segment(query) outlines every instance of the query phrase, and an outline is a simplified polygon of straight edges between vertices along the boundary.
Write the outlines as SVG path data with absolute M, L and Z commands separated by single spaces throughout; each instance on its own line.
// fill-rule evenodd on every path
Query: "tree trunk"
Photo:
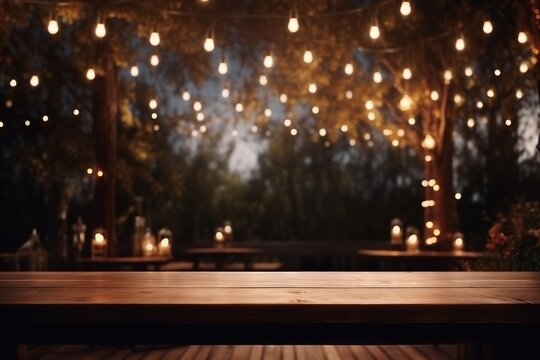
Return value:
M 96 168 L 94 173 L 96 177 L 95 196 L 95 226 L 106 228 L 108 239 L 108 256 L 117 256 L 117 247 L 115 216 L 116 153 L 117 138 L 116 133 L 117 99 L 117 71 L 114 59 L 109 48 L 102 52 L 101 63 L 103 74 L 99 74 L 94 81 L 94 118 L 93 127 L 96 162 Z M 103 171 L 102 177 L 98 175 L 98 171 Z

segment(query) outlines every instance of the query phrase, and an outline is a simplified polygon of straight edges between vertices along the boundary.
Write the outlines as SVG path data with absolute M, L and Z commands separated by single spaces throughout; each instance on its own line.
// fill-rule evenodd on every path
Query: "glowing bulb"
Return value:
M 348 131 L 348 126 L 344 124 L 345 125 L 341 125 L 340 130 L 345 133 L 346 132 Z
M 482 101 L 477 101 L 476 105 L 478 109 L 484 108 L 482 107 L 484 106 Z
M 517 91 L 516 89 L 516 97 L 517 99 L 521 99 L 523 97 L 523 93 L 522 90 L 518 89 Z
M 519 71 L 522 73 L 526 73 L 529 69 L 528 64 L 526 62 L 522 62 L 519 67 Z
M 411 109 L 412 105 L 412 100 L 406 93 L 401 99 L 399 105 L 399 106 L 402 111 L 406 111 Z
M 434 229 L 433 231 L 433 235 L 438 236 L 440 235 L 440 230 L 438 229 Z
M 351 63 L 347 63 L 345 66 L 344 70 L 345 74 L 350 75 L 353 73 L 354 69 L 353 64 Z
M 191 97 L 189 92 L 188 91 L 184 91 L 182 95 L 183 100 L 185 101 L 189 101 Z
M 527 43 L 528 38 L 526 33 L 524 32 L 519 32 L 518 37 L 518 39 L 517 37 L 519 43 L 524 44 L 526 41 Z
M 395 140 L 392 140 L 392 146 L 395 147 L 399 146 L 399 141 L 397 139 L 393 139 Z
M 467 125 L 469 128 L 473 128 L 475 124 L 475 122 L 473 118 L 469 118 L 467 121 Z
M 500 76 L 501 74 L 501 73 L 500 69 L 495 69 L 494 71 L 494 75 L 496 76 Z
M 433 190 L 436 192 L 439 191 L 440 187 L 438 184 L 436 184 L 433 186 Z
M 303 60 L 306 64 L 310 64 L 313 60 L 313 53 L 308 49 L 304 51 Z
M 445 71 L 443 76 L 446 84 L 448 84 L 451 80 L 453 76 L 452 72 L 449 70 L 447 70 Z
M 99 170 L 97 173 L 98 178 L 99 177 L 102 177 L 104 175 L 103 171 Z
M 157 102 L 157 100 L 153 99 L 152 98 L 149 102 L 149 108 L 152 109 L 156 109 L 158 105 Z
M 44 115 L 42 118 L 43 122 L 47 122 L 49 119 L 47 115 Z
M 242 112 L 243 110 L 243 105 L 241 103 L 237 103 L 235 107 L 236 111 L 238 112 Z
M 439 100 L 439 93 L 435 90 L 433 90 L 430 95 L 430 97 L 432 101 L 436 101 Z
M 505 121 L 505 125 L 507 126 L 511 126 L 512 122 L 510 119 L 506 119 Z
M 296 33 L 299 29 L 299 23 L 297 15 L 295 11 L 294 10 L 291 14 L 291 15 L 288 22 L 288 30 L 292 33 Z
M 151 118 L 155 120 L 155 118 L 156 120 L 158 116 L 157 113 L 153 112 L 151 115 Z
M 426 228 L 431 229 L 433 226 L 434 225 L 432 221 L 427 221 L 425 224 Z
M 212 37 L 210 33 L 205 40 L 203 46 L 206 52 L 211 52 L 214 50 L 215 46 L 213 37 Z
M 376 83 L 381 83 L 382 81 L 382 75 L 380 71 L 376 71 L 375 73 L 374 71 L 373 77 L 373 81 Z
M 351 90 L 347 90 L 345 95 L 348 100 L 349 98 L 349 100 L 353 98 L 353 92 Z
M 87 168 L 86 172 L 89 176 L 90 175 L 93 173 L 93 169 L 91 168 Z
M 30 126 L 30 121 L 28 120 L 25 121 L 25 126 L 28 126 L 26 127 Z
M 261 86 L 266 86 L 268 83 L 268 79 L 266 75 L 261 75 L 259 78 L 259 82 Z
M 221 96 L 224 98 L 228 98 L 230 94 L 230 93 L 229 89 L 225 88 L 224 88 L 221 93 Z
M 415 118 L 412 117 L 408 119 L 408 122 L 410 126 L 415 125 L 416 121 Z
M 160 36 L 158 32 L 154 29 L 151 34 L 149 40 L 150 44 L 153 46 L 158 46 L 160 43 Z
M 402 75 L 403 79 L 408 80 L 412 78 L 412 72 L 410 68 L 404 68 L 402 72 Z
M 130 73 L 132 77 L 137 77 L 139 74 L 139 70 L 137 66 L 132 66 L 130 70 Z
M 258 129 L 257 125 L 252 125 L 251 130 L 252 133 L 256 133 L 258 130 Z
M 264 115 L 269 118 L 270 116 L 271 118 L 272 113 L 271 109 L 267 108 L 266 110 L 265 108 Z
M 411 10 L 412 11 L 410 2 L 406 0 L 403 0 L 400 7 L 400 12 L 403 16 L 407 16 L 411 14 Z
M 493 89 L 489 89 L 487 92 L 487 96 L 490 98 L 493 98 L 495 95 L 495 93 Z
M 315 83 L 311 83 L 310 85 L 309 83 L 308 89 L 309 93 L 313 94 L 317 92 L 317 85 Z
M 295 128 L 293 128 L 290 130 L 290 134 L 293 136 L 296 136 L 298 132 Z
M 461 36 L 456 40 L 455 45 L 456 50 L 461 51 L 463 51 L 465 48 L 465 41 L 463 37 L 464 36 Z
M 431 162 L 432 160 L 432 156 L 430 155 L 426 155 L 425 157 L 425 161 L 427 162 Z
M 326 129 L 322 128 L 320 129 L 319 130 L 319 135 L 322 137 L 326 136 L 327 132 Z
M 427 134 L 422 142 L 422 146 L 427 149 L 429 150 L 433 150 L 435 148 L 436 144 L 436 142 L 434 138 L 429 134 Z
M 368 120 L 373 121 L 374 121 L 376 117 L 374 112 L 370 111 L 368 114 Z
M 263 63 L 266 68 L 270 68 L 273 67 L 274 63 L 274 61 L 272 55 L 273 54 L 267 54 L 264 59 Z
M 349 145 L 351 146 L 355 146 L 356 144 L 356 140 L 354 139 L 350 139 L 349 141 Z
M 14 79 L 13 78 L 10 82 L 10 86 L 12 87 L 16 87 L 17 85 L 17 81 Z
M 73 115 L 76 116 L 78 116 L 80 113 L 79 109 L 75 108 L 73 111 Z
M 469 77 L 473 75 L 473 71 L 471 67 L 466 67 L 465 70 L 465 74 L 468 78 Z
M 286 127 L 290 127 L 292 123 L 292 121 L 291 120 L 287 118 L 287 119 L 284 120 L 284 126 Z
M 197 113 L 196 117 L 197 121 L 201 122 L 202 121 L 204 120 L 204 114 L 202 113 Z
M 314 114 L 318 114 L 320 110 L 318 106 L 313 106 L 312 109 L 312 113 Z
M 280 102 L 282 103 L 286 103 L 288 100 L 287 94 L 283 93 L 280 96 Z
M 33 75 L 30 80 L 30 85 L 33 87 L 35 87 L 39 85 L 39 77 L 37 75 Z
M 456 192 L 454 196 L 456 200 L 460 200 L 462 197 L 461 193 L 458 192 L 457 194 Z
M 459 94 L 455 94 L 454 97 L 454 102 L 459 105 L 460 104 L 462 104 L 463 100 L 462 96 Z
M 50 19 L 49 23 L 47 28 L 49 33 L 55 35 L 53 34 L 57 34 L 59 30 L 59 26 L 57 20 L 53 18 L 54 19 Z
M 205 125 L 201 125 L 199 129 L 200 132 L 202 133 L 206 133 L 207 131 L 207 126 Z
M 202 103 L 199 101 L 195 101 L 193 105 L 193 109 L 196 111 L 201 111 L 202 109 Z
M 227 73 L 228 71 L 228 67 L 226 62 L 225 59 L 222 59 L 218 67 L 218 70 L 219 74 L 223 75 Z
M 379 38 L 380 36 L 380 30 L 378 26 L 378 25 L 375 24 L 370 27 L 369 35 L 371 39 L 375 40 Z
M 371 100 L 367 100 L 365 103 L 365 107 L 367 110 L 371 110 L 374 109 L 374 102 Z
M 487 34 L 488 34 L 492 33 L 493 29 L 493 25 L 492 25 L 491 21 L 487 20 L 483 22 L 483 28 L 482 28 L 484 33 Z
M 159 57 L 155 54 L 151 56 L 150 60 L 150 64 L 155 67 L 159 65 Z
M 105 25 L 101 20 L 99 18 L 95 28 L 95 34 L 98 38 L 102 38 L 106 36 L 106 29 Z

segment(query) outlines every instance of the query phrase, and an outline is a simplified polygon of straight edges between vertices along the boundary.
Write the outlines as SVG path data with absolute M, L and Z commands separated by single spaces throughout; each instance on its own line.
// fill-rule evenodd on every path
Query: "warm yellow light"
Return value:
M 511 126 L 512 125 L 512 121 L 510 119 L 506 119 L 505 121 L 505 125 L 507 126 Z
M 430 155 L 426 155 L 425 157 L 425 161 L 427 162 L 431 162 L 432 160 L 432 156 Z
M 382 78 L 382 73 L 380 71 L 376 71 L 375 73 L 374 71 L 373 77 L 373 81 L 376 83 L 381 83 L 383 79 Z
M 228 71 L 228 67 L 226 62 L 225 59 L 222 59 L 218 67 L 218 73 L 222 75 L 225 75 Z
M 456 200 L 460 200 L 462 197 L 461 193 L 458 192 L 457 194 L 456 192 L 454 196 Z
M 431 229 L 433 226 L 434 225 L 432 221 L 427 221 L 425 224 L 425 226 L 426 228 Z
M 365 133 L 364 135 L 364 139 L 367 141 L 369 141 L 371 139 L 371 135 L 369 133 Z
M 266 75 L 261 75 L 259 78 L 259 84 L 262 86 L 266 86 L 268 83 L 268 79 Z
M 156 109 L 157 107 L 157 100 L 155 99 L 151 99 L 149 102 L 149 108 L 152 109 Z
M 288 23 L 288 30 L 292 33 L 296 33 L 299 29 L 299 23 L 296 11 L 292 11 Z
M 365 103 L 365 107 L 367 110 L 371 110 L 374 109 L 374 102 L 371 100 L 367 100 Z
M 484 105 L 482 101 L 477 101 L 476 106 L 478 109 L 484 108 L 483 107 Z
M 440 186 L 437 184 L 436 183 L 433 187 L 433 190 L 436 192 L 440 190 Z
M 475 123 L 475 120 L 473 118 L 469 118 L 467 121 L 467 126 L 470 128 L 474 127 Z
M 104 175 L 103 171 L 99 170 L 97 172 L 97 176 L 100 177 L 102 177 Z
M 106 36 L 106 28 L 104 23 L 99 19 L 97 24 L 96 25 L 95 30 L 95 34 L 98 38 L 102 38 Z
M 288 101 L 288 97 L 287 94 L 283 93 L 280 96 L 280 102 L 282 103 L 286 103 Z
M 238 112 L 242 112 L 243 110 L 243 104 L 241 103 L 237 103 L 235 106 L 235 110 Z
M 44 115 L 42 118 L 43 122 L 47 122 L 49 119 L 47 115 Z
M 49 33 L 53 35 L 57 34 L 59 30 L 59 26 L 57 20 L 53 19 L 51 19 L 48 24 L 48 25 L 47 29 Z
M 523 97 L 523 93 L 522 90 L 518 89 L 517 91 L 516 89 L 516 97 L 517 99 L 521 99 Z
M 356 140 L 354 139 L 350 139 L 349 141 L 349 145 L 351 146 L 355 146 L 356 144 Z
M 320 110 L 318 106 L 313 106 L 312 109 L 312 113 L 314 114 L 318 114 Z
M 309 83 L 308 89 L 309 93 L 313 94 L 317 92 L 317 85 L 315 83 L 311 83 L 310 85 Z
M 93 173 L 93 169 L 91 168 L 87 168 L 86 172 L 89 176 L 90 175 Z
M 348 126 L 344 124 L 342 126 L 341 124 L 340 130 L 345 133 L 346 132 L 348 131 Z
M 274 64 L 274 62 L 272 54 L 267 54 L 264 59 L 263 62 L 264 66 L 267 68 L 272 68 Z
M 410 68 L 404 68 L 402 72 L 402 75 L 403 79 L 408 80 L 412 78 L 412 72 Z
M 431 91 L 430 97 L 432 101 L 436 101 L 439 100 L 439 94 L 436 90 L 432 90 L 434 91 Z
M 437 243 L 437 238 L 435 237 L 431 237 L 427 239 L 426 240 L 426 245 L 433 245 Z
M 224 98 L 228 98 L 230 94 L 230 92 L 228 88 L 224 88 L 223 90 L 222 88 L 221 95 Z
M 287 119 L 284 120 L 284 126 L 286 127 L 290 127 L 292 123 L 292 121 L 291 120 L 287 118 Z
M 139 74 L 139 70 L 137 66 L 132 66 L 130 70 L 130 75 L 133 77 L 137 77 Z
M 351 90 L 347 90 L 345 94 L 346 98 L 350 100 L 351 99 L 353 98 L 353 92 Z
M 28 126 L 26 127 L 30 126 L 30 121 L 28 120 L 25 121 L 25 126 Z
M 151 34 L 149 38 L 149 41 L 152 46 L 158 46 L 160 43 L 160 36 L 159 34 L 155 29 Z
M 203 124 L 203 126 L 202 124 L 199 128 L 199 131 L 202 133 L 206 133 L 207 131 L 207 126 Z
M 151 118 L 155 120 L 155 118 L 156 120 L 158 116 L 157 113 L 153 112 L 151 115 Z
M 271 109 L 267 108 L 266 108 L 264 112 L 264 115 L 267 117 L 271 117 L 272 113 Z
M 519 43 L 524 44 L 526 41 L 527 43 L 528 38 L 526 33 L 524 32 L 519 32 L 517 38 Z
M 412 10 L 410 2 L 407 0 L 403 0 L 400 7 L 400 12 L 403 16 L 407 16 L 410 15 Z
M 489 98 L 493 98 L 495 95 L 495 93 L 493 89 L 488 89 L 487 93 L 486 93 Z
M 189 101 L 191 97 L 189 92 L 188 91 L 184 91 L 182 94 L 182 99 L 185 101 Z
M 308 48 L 304 53 L 303 56 L 303 60 L 306 64 L 310 64 L 313 60 L 314 59 L 313 54 Z
M 462 249 L 464 245 L 464 243 L 463 238 L 459 237 L 454 240 L 454 247 L 457 249 Z
M 406 94 L 401 98 L 399 105 L 400 109 L 403 111 L 407 111 L 411 109 L 413 103 L 411 98 Z
M 422 146 L 427 149 L 429 150 L 433 150 L 435 148 L 436 144 L 435 138 L 432 135 L 428 134 L 427 134 L 422 142 Z
M 500 69 L 495 69 L 494 71 L 494 75 L 496 76 L 500 76 L 501 74 L 501 73 Z
M 95 243 L 99 244 L 103 244 L 105 242 L 105 238 L 104 235 L 98 232 L 94 235 L 94 239 Z
M 434 229 L 433 231 L 433 235 L 438 236 L 440 235 L 440 230 L 438 229 Z
M 36 75 L 32 75 L 32 77 L 30 79 L 30 85 L 33 87 L 37 87 L 39 84 L 39 77 Z
M 408 122 L 410 126 L 415 125 L 416 121 L 415 118 L 412 117 L 408 119 Z
M 423 179 L 421 183 L 423 187 L 427 187 L 428 185 L 428 180 Z
M 373 121 L 375 120 L 376 116 L 374 112 L 370 111 L 369 113 L 368 111 L 368 120 Z
M 326 136 L 327 132 L 326 129 L 322 128 L 320 129 L 319 130 L 319 135 L 322 137 Z
M 400 129 L 397 130 L 397 134 L 399 137 L 403 137 L 405 134 L 405 130 L 400 128 Z
M 191 136 L 194 138 L 199 136 L 199 131 L 197 129 L 193 129 L 191 132 Z
M 217 231 L 215 234 L 215 240 L 219 242 L 221 242 L 225 240 L 225 236 L 222 231 Z
M 461 36 L 456 40 L 455 45 L 456 50 L 461 51 L 463 51 L 465 48 L 465 41 L 463 37 L 464 36 Z
M 434 179 L 430 179 L 428 182 L 428 186 L 432 187 L 436 184 L 436 180 Z
M 193 105 L 193 109 L 196 111 L 201 111 L 202 109 L 202 103 L 199 101 L 195 101 Z
M 493 30 L 493 26 L 491 22 L 492 21 L 487 20 L 485 21 L 484 21 L 482 29 L 485 34 L 491 34 Z
M 196 114 L 196 117 L 197 121 L 201 122 L 201 121 L 205 120 L 203 119 L 205 118 L 203 113 L 200 112 Z
M 17 85 L 17 81 L 15 79 L 11 79 L 13 80 L 10 80 L 10 86 L 12 87 L 16 87 Z
M 526 73 L 529 69 L 528 64 L 526 62 L 522 62 L 519 67 L 519 71 L 522 73 Z
M 452 72 L 449 70 L 445 70 L 445 71 L 443 75 L 444 79 L 447 84 L 452 80 L 453 76 Z
M 395 147 L 399 146 L 399 141 L 397 139 L 393 139 L 395 140 L 392 140 L 392 146 Z
M 211 33 L 209 33 L 206 38 L 203 44 L 204 51 L 211 52 L 214 50 L 215 46 L 213 36 Z
M 150 64 L 155 67 L 159 65 L 159 57 L 155 54 L 151 56 L 150 60 Z
M 290 130 L 290 134 L 293 136 L 296 136 L 298 132 L 295 128 L 293 128 Z
M 473 75 L 473 71 L 471 67 L 466 67 L 465 70 L 465 74 L 468 78 L 469 77 Z
M 370 27 L 369 34 L 370 38 L 374 40 L 378 39 L 380 36 L 380 30 L 378 26 L 378 25 L 375 24 Z
M 389 136 L 393 134 L 393 131 L 391 129 L 385 128 L 384 130 L 383 128 L 383 133 L 385 136 Z
M 352 63 L 347 63 L 344 68 L 344 70 L 345 74 L 349 75 L 353 74 L 354 68 Z

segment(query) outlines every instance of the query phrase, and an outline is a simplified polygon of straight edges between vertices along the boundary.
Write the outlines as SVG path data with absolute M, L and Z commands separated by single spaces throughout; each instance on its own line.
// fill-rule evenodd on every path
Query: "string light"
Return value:
M 313 94 L 317 92 L 317 85 L 314 83 L 310 83 L 308 87 L 308 89 L 309 93 Z
M 404 68 L 402 72 L 402 75 L 403 79 L 408 80 L 412 78 L 412 72 L 410 68 Z
M 313 60 L 314 59 L 313 54 L 309 49 L 306 49 L 303 56 L 303 60 L 306 64 L 310 64 Z
M 526 62 L 522 62 L 519 67 L 519 71 L 522 73 L 526 73 L 529 69 L 528 64 Z
M 151 118 L 155 120 L 155 118 L 156 120 L 158 116 L 157 113 L 153 112 L 151 115 Z
M 290 127 L 292 123 L 292 121 L 291 120 L 287 118 L 287 119 L 284 120 L 284 126 L 286 127 Z
M 465 48 L 465 41 L 463 35 L 459 35 L 461 36 L 456 40 L 455 45 L 456 50 L 461 51 L 463 51 Z
M 432 150 L 435 148 L 436 144 L 435 138 L 429 134 L 427 134 L 421 144 L 425 149 Z M 431 184 L 430 186 L 432 186 Z
M 266 55 L 263 61 L 264 66 L 267 68 L 272 68 L 274 64 L 274 62 L 273 57 L 271 53 L 270 53 Z
M 59 26 L 54 12 L 49 21 L 47 29 L 50 34 L 54 35 L 58 33 L 59 31 Z
M 76 116 L 78 116 L 80 114 L 80 110 L 76 108 L 73 110 L 73 115 Z
M 182 99 L 185 101 L 189 101 L 191 97 L 189 92 L 188 91 L 184 91 L 182 94 Z
M 467 125 L 469 128 L 473 128 L 475 125 L 475 120 L 473 118 L 469 118 L 467 121 Z
M 209 31 L 203 45 L 205 51 L 210 52 L 212 52 L 213 51 L 215 47 L 213 35 L 213 31 Z
M 151 99 L 149 102 L 149 108 L 152 109 L 156 109 L 158 105 L 156 99 Z
M 3 128 L 4 126 L 4 124 L 1 120 L 0 122 L 0 128 Z
M 373 81 L 376 83 L 381 83 L 383 79 L 382 77 L 382 73 L 379 71 L 375 71 L 373 74 Z
M 376 21 L 373 25 L 372 24 L 369 31 L 369 35 L 372 40 L 375 40 L 379 38 L 380 36 L 380 30 Z
M 412 11 L 410 2 L 406 0 L 403 0 L 400 7 L 400 12 L 403 16 L 407 16 L 411 14 L 411 10 Z
M 89 176 L 90 175 L 93 173 L 93 169 L 91 168 L 87 168 L 86 172 Z
M 402 111 L 407 111 L 411 109 L 413 103 L 411 98 L 406 93 L 401 99 L 399 103 L 399 106 Z
M 95 29 L 95 35 L 99 38 L 103 38 L 105 37 L 107 32 L 106 29 L 105 25 L 100 16 L 98 19 Z
M 102 177 L 104 174 L 102 170 L 98 170 L 97 172 L 97 176 L 100 177 Z
M 356 140 L 354 139 L 350 139 L 349 141 L 349 145 L 351 146 L 355 146 L 356 144 Z
M 287 94 L 283 93 L 279 96 L 281 97 L 279 98 L 281 103 L 286 103 L 288 100 Z
M 469 77 L 473 75 L 473 71 L 471 67 L 466 67 L 464 72 L 467 77 Z
M 290 134 L 293 136 L 296 136 L 298 132 L 297 129 L 293 128 L 290 130 Z
M 495 95 L 495 93 L 493 89 L 489 89 L 486 94 L 488 94 L 486 95 L 490 98 L 493 98 Z
M 33 75 L 30 80 L 30 85 L 33 87 L 37 87 L 39 84 L 39 77 L 37 75 Z
M 517 99 L 521 99 L 523 97 L 523 93 L 522 90 L 518 89 L 517 91 L 516 89 L 516 97 Z
M 320 110 L 318 106 L 313 106 L 312 109 L 312 113 L 314 114 L 318 114 Z
M 439 100 L 439 94 L 436 90 L 432 90 L 434 91 L 431 91 L 430 97 L 432 101 L 436 101 Z
M 484 105 L 482 101 L 477 101 L 476 106 L 478 109 L 484 108 L 483 107 Z
M 96 76 L 95 70 L 93 68 L 89 68 L 86 73 L 86 76 L 88 80 L 94 80 Z
M 10 86 L 12 87 L 16 87 L 17 85 L 17 81 L 14 79 L 13 78 L 10 82 Z
M 294 8 L 291 12 L 290 17 L 288 23 L 288 29 L 291 33 L 295 33 L 299 30 L 299 26 L 298 15 L 295 9 Z
M 243 111 L 243 104 L 239 103 L 238 102 L 235 106 L 235 110 L 240 113 L 241 112 Z
M 225 75 L 228 71 L 228 67 L 224 57 L 222 57 L 220 63 L 218 67 L 218 73 L 222 75 Z
M 159 59 L 158 55 L 155 55 L 155 54 L 151 56 L 150 60 L 150 64 L 155 67 L 159 65 Z
M 47 115 L 45 115 L 42 117 L 42 121 L 44 122 L 47 122 L 49 119 Z
M 426 228 L 431 229 L 433 226 L 434 225 L 432 221 L 427 221 L 425 224 Z
M 459 105 L 463 103 L 463 97 L 459 94 L 455 94 L 454 97 L 454 102 Z
M 351 75 L 353 73 L 354 69 L 353 64 L 351 63 L 347 63 L 344 68 L 344 71 L 346 75 Z
M 412 117 L 408 119 L 408 122 L 410 126 L 415 125 L 416 121 L 415 118 Z
M 526 33 L 524 32 L 519 32 L 518 35 L 517 39 L 519 43 L 523 44 L 527 42 L 528 38 Z
M 272 113 L 271 109 L 267 108 L 266 108 L 264 112 L 264 115 L 269 118 L 271 117 Z
M 153 127 L 153 130 L 156 132 L 158 132 L 160 128 L 161 127 L 157 124 L 156 123 Z
M 399 145 L 399 140 L 395 139 L 393 140 L 392 141 L 392 146 L 394 147 L 398 147 Z
M 457 192 L 454 196 L 456 200 L 460 200 L 462 197 L 461 193 Z
M 432 156 L 430 155 L 426 155 L 425 157 L 425 161 L 427 162 L 431 162 L 432 160 Z
M 374 109 L 374 102 L 371 100 L 367 100 L 365 103 L 365 107 L 367 110 L 371 110 Z
M 25 121 L 25 126 L 28 126 L 26 127 L 30 126 L 30 121 L 28 120 Z
M 197 112 L 202 110 L 202 103 L 199 101 L 195 101 L 193 105 L 193 109 Z
M 346 98 L 350 100 L 350 98 L 351 100 L 353 96 L 353 92 L 351 90 L 347 90 L 345 94 Z
M 221 93 L 221 96 L 224 98 L 228 98 L 230 94 L 230 93 L 229 89 L 225 88 L 224 88 Z
M 484 33 L 487 34 L 491 34 L 493 30 L 493 26 L 491 22 L 492 21 L 486 20 L 483 24 L 483 28 L 482 28 Z
M 344 133 L 346 133 L 348 130 L 348 126 L 344 124 L 342 126 L 341 124 L 340 130 Z
M 203 113 L 200 112 L 196 114 L 196 120 L 200 122 L 204 120 L 204 118 L 205 118 Z
M 251 126 L 251 131 L 252 133 L 256 133 L 258 130 L 257 124 L 256 126 L 255 124 Z
M 130 70 L 130 73 L 132 77 L 137 77 L 139 74 L 139 70 L 137 66 L 132 66 Z
M 376 118 L 376 116 L 374 112 L 370 111 L 369 113 L 368 111 L 368 120 L 370 121 L 374 121 Z
M 494 75 L 496 76 L 500 76 L 501 74 L 501 73 L 500 69 L 495 69 L 494 71 Z
M 160 36 L 158 32 L 156 27 L 155 26 L 149 38 L 149 41 L 152 46 L 158 46 L 160 43 Z
M 505 122 L 506 127 L 507 126 L 511 126 L 512 122 L 511 119 L 506 119 Z
M 202 133 L 206 133 L 207 131 L 207 126 L 203 124 L 203 126 L 202 124 L 199 128 L 199 131 Z
M 319 135 L 322 137 L 326 136 L 327 132 L 326 129 L 322 128 L 320 129 L 319 130 Z
M 449 70 L 445 70 L 444 74 L 443 76 L 446 84 L 449 84 L 452 79 L 453 75 L 451 71 Z
M 259 84 L 262 86 L 266 86 L 268 84 L 268 80 L 267 76 L 263 74 L 259 78 Z

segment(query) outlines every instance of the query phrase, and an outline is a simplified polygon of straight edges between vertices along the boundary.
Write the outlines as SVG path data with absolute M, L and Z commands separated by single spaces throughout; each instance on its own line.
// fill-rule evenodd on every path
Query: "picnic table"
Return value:
M 126 343 L 143 344 L 411 344 L 456 343 L 535 343 L 540 333 L 540 273 L 520 272 L 423 272 L 419 273 L 385 272 L 168 272 L 52 272 L 28 273 L 0 272 L 0 327 L 4 349 L 17 349 L 13 344 Z

